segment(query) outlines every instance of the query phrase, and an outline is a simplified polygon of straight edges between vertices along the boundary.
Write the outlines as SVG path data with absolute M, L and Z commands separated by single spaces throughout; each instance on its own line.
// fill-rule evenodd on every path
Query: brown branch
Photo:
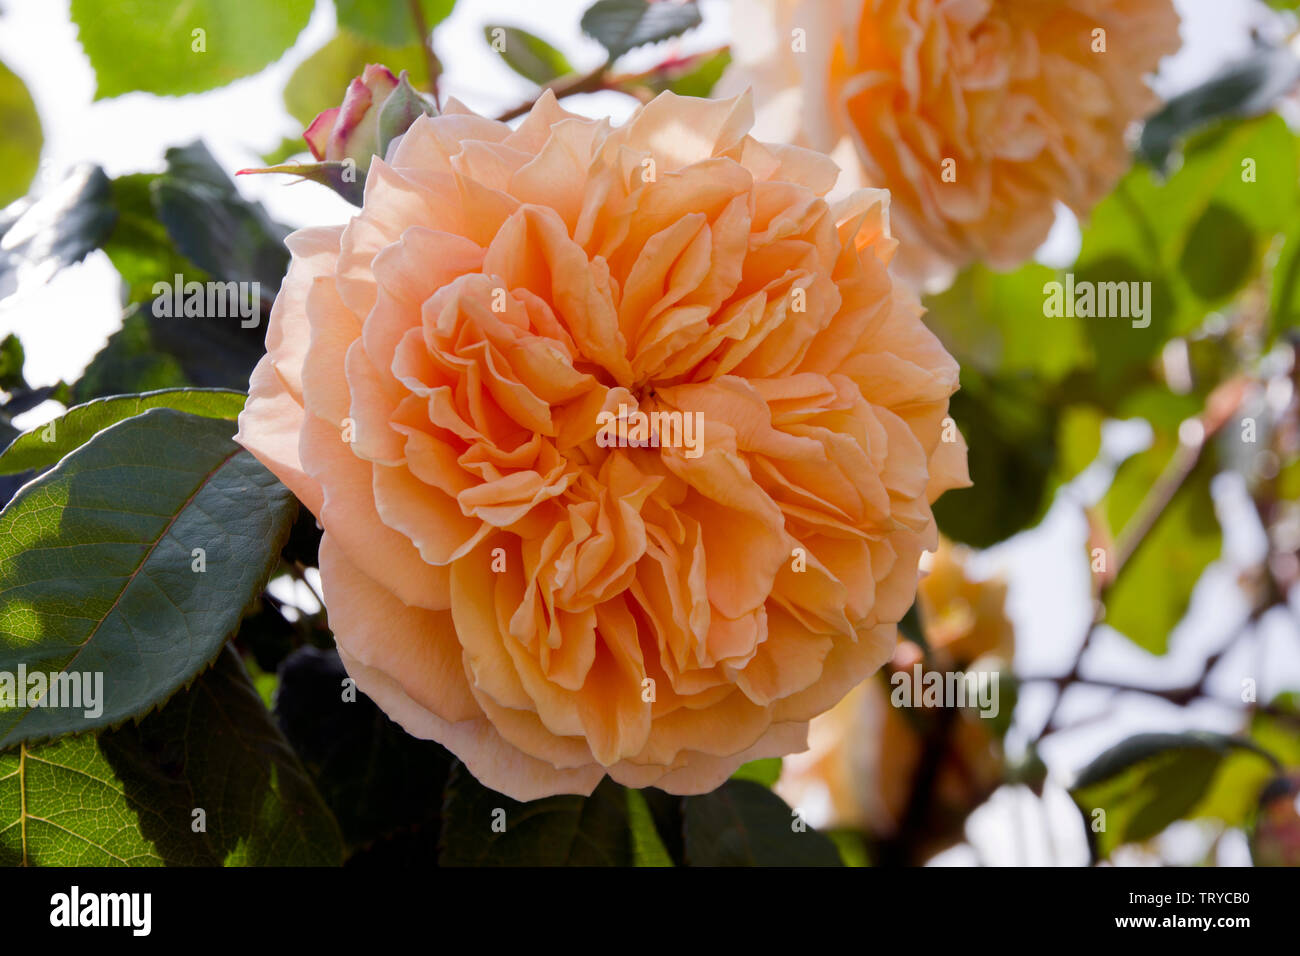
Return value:
M 1068 685 L 1075 683 L 1092 683 L 1081 678 L 1080 667 L 1102 620 L 1105 598 L 1179 492 L 1196 469 L 1207 443 L 1224 426 L 1239 407 L 1245 394 L 1245 379 L 1234 379 L 1217 389 L 1207 400 L 1205 408 L 1197 419 L 1203 432 L 1193 443 L 1181 440 L 1169 462 L 1117 539 L 1111 569 L 1094 590 L 1094 612 L 1069 672 L 1051 679 L 1060 690 L 1041 728 L 1029 746 L 1034 746 L 1049 732 L 1060 710 Z M 1206 662 L 1210 668 L 1219 659 L 1217 655 Z M 1144 687 L 1132 689 L 1145 692 Z
M 440 109 L 441 105 L 438 92 L 438 81 L 441 71 L 441 65 L 437 58 L 432 46 L 432 35 L 424 16 L 419 0 L 408 0 L 409 7 L 420 42 L 426 73 L 428 90 L 434 98 L 435 105 Z
M 546 84 L 539 93 L 548 89 L 559 99 L 582 93 L 588 93 L 613 88 L 608 82 L 607 75 L 609 63 L 607 62 L 588 74 L 573 76 Z M 501 123 L 522 115 L 530 111 L 536 101 L 535 97 L 499 114 L 496 118 Z
M 662 77 L 674 70 L 691 67 L 727 49 L 725 45 L 679 59 L 668 59 L 643 72 L 612 75 L 608 72 L 612 63 L 608 60 L 589 73 L 560 78 L 542 86 L 542 90 L 550 89 L 559 100 L 573 95 L 611 90 L 637 97 L 630 87 L 645 86 L 651 81 Z M 501 113 L 495 118 L 499 121 L 504 122 L 527 113 L 537 101 L 535 97 Z

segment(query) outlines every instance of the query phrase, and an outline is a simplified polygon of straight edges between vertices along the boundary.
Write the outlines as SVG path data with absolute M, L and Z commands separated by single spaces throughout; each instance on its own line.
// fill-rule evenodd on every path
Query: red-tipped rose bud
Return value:
M 351 81 L 341 105 L 321 112 L 302 134 L 318 163 L 283 165 L 259 169 L 239 170 L 240 174 L 257 173 L 293 173 L 329 186 L 350 202 L 361 205 L 365 180 L 373 155 L 385 156 L 391 143 L 403 134 L 420 115 L 437 115 L 434 105 L 411 86 L 406 70 L 397 78 L 383 65 L 366 65 L 363 75 Z
M 366 66 L 361 77 L 354 78 L 348 86 L 342 105 L 321 112 L 304 132 L 304 138 L 316 159 L 331 161 L 353 160 L 364 170 L 379 147 L 378 118 L 383 103 L 398 85 L 398 79 L 383 65 L 371 64 Z

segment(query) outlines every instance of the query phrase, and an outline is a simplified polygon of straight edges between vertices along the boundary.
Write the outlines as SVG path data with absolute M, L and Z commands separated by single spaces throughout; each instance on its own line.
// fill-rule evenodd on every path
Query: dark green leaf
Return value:
M 0 865 L 72 866 L 183 865 L 339 865 L 343 852 L 338 828 L 284 738 L 278 733 L 235 653 L 227 648 L 214 665 L 162 709 L 139 723 L 94 736 L 80 735 L 33 748 L 25 744 L 0 755 Z M 196 832 L 196 810 L 202 810 L 205 832 Z
M 271 220 L 261 205 L 242 199 L 233 183 L 201 142 L 174 148 L 167 150 L 168 171 L 154 185 L 158 216 L 179 251 L 197 266 L 218 279 L 261 283 L 263 295 L 272 299 L 287 268 L 290 255 L 282 242 L 288 230 Z
M 277 669 L 294 650 L 297 628 L 283 613 L 283 604 L 268 592 L 264 592 L 255 610 L 243 619 L 235 639 L 235 646 L 246 653 L 246 663 L 251 657 L 250 670 L 255 667 L 278 688 Z M 273 699 L 267 698 L 268 709 L 273 706 Z
M 280 685 L 274 708 L 277 721 L 317 783 L 318 788 L 335 815 L 350 846 L 366 844 L 399 831 L 423 828 L 437 834 L 443 793 L 453 757 L 437 743 L 411 737 L 362 694 L 344 698 L 345 671 L 335 651 L 304 647 L 294 652 L 279 669 Z
M 690 866 L 842 866 L 838 849 L 826 836 L 807 826 L 785 802 L 765 787 L 752 781 L 732 779 L 710 794 L 687 797 L 684 801 L 685 857 Z
M 23 374 L 25 355 L 23 347 L 17 336 L 10 334 L 0 341 L 0 390 L 12 392 L 16 389 L 25 388 L 26 383 Z M 8 415 L 15 413 L 9 410 Z
M 623 789 L 606 777 L 590 796 L 562 795 L 520 804 L 479 784 L 459 761 L 454 766 L 445 793 L 440 863 L 444 866 L 627 866 L 633 862 L 627 803 Z
M 1024 378 L 985 379 L 972 370 L 962 369 L 962 388 L 951 400 L 950 413 L 970 447 L 968 461 L 973 487 L 945 493 L 933 507 L 940 530 L 954 539 L 980 547 L 988 547 L 1031 525 L 1044 513 L 1049 503 L 1047 493 L 1056 455 L 1056 424 L 1054 407 L 1044 399 L 1039 383 Z
M 162 353 L 154 346 L 150 324 L 153 320 L 146 302 L 124 315 L 122 327 L 110 336 L 105 346 L 96 354 L 72 389 L 73 400 L 80 403 L 100 397 L 164 389 L 189 385 L 191 381 L 176 358 Z M 211 383 L 218 386 L 247 387 L 247 374 L 241 379 L 238 371 L 223 380 Z M 239 364 L 239 371 L 250 370 L 257 359 L 250 353 L 246 361 Z
M 163 95 L 178 95 L 208 90 L 255 73 L 277 60 L 293 43 L 310 18 L 314 0 L 277 0 L 273 3 L 250 4 L 241 0 L 191 0 L 179 5 L 172 0 L 133 0 L 127 8 L 94 0 L 72 0 L 71 13 L 81 43 L 97 75 L 96 99 L 102 99 L 137 90 Z
M 18 290 L 19 272 L 23 273 L 23 282 L 37 284 L 47 280 L 58 270 L 81 259 L 100 244 L 111 229 L 115 219 L 108 179 L 98 166 L 83 165 L 74 170 L 63 182 L 36 200 L 19 202 L 0 221 L 0 300 Z
M 583 15 L 580 23 L 582 30 L 602 44 L 607 51 L 611 62 L 636 47 L 665 40 L 679 35 L 701 23 L 700 11 L 695 3 L 666 3 L 647 0 L 597 0 Z
M 103 243 L 104 250 L 123 279 L 128 303 L 148 302 L 153 299 L 155 285 L 160 282 L 172 283 L 178 273 L 188 280 L 203 281 L 209 277 L 179 252 L 163 224 L 158 220 L 154 184 L 161 178 L 159 174 L 140 173 L 117 178 L 111 182 L 112 203 L 117 212 L 117 218 L 112 230 Z
M 107 428 L 39 479 L 25 486 L 0 514 L 0 671 L 38 673 L 103 674 L 101 707 L 30 707 L 0 710 L 0 747 L 113 725 L 145 713 L 165 701 L 213 659 L 265 585 L 295 512 L 293 496 L 232 439 L 234 423 L 157 407 Z
M 633 850 L 634 865 L 638 867 L 670 867 L 674 865 L 662 839 L 657 831 L 653 815 L 641 790 L 626 788 L 625 793 Z
M 0 474 L 12 474 L 28 470 L 51 467 L 67 454 L 86 443 L 98 432 L 117 422 L 156 407 L 169 408 L 205 417 L 234 420 L 242 409 L 246 396 L 241 392 L 220 390 L 170 389 L 137 395 L 126 395 L 101 399 L 71 408 L 62 416 L 18 436 L 0 455 Z
M 539 85 L 543 85 L 575 71 L 563 53 L 539 37 L 521 28 L 489 24 L 482 29 L 488 42 L 510 68 L 522 76 Z
M 684 865 L 684 798 L 655 788 L 645 788 L 638 791 L 650 814 L 655 830 L 671 861 L 676 865 Z

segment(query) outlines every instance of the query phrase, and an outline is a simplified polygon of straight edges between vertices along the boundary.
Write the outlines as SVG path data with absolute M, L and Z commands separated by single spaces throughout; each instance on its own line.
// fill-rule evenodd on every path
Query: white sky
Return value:
M 111 176 L 161 168 L 164 149 L 202 137 L 227 170 L 260 164 L 260 155 L 301 130 L 282 108 L 281 90 L 294 68 L 332 36 L 335 27 L 332 3 L 321 0 L 298 42 L 280 61 L 260 73 L 216 91 L 175 99 L 138 93 L 93 103 L 94 76 L 69 20 L 67 0 L 4 0 L 0 29 L 0 59 L 28 84 L 41 116 L 46 140 L 37 187 L 58 182 L 73 164 L 93 160 Z M 1082 561 L 1086 531 L 1078 507 L 1059 501 L 1041 526 L 986 554 L 983 566 L 1009 575 L 1011 610 L 1018 629 L 1017 669 L 1032 674 L 1067 669 L 1087 618 L 1088 571 Z M 523 25 L 563 49 L 578 69 L 594 67 L 602 58 L 598 45 L 580 34 L 577 21 L 590 0 L 462 0 L 436 34 L 435 48 L 446 70 L 443 89 L 486 114 L 511 106 L 530 95 L 533 87 L 506 68 L 482 39 L 484 23 Z M 117 273 L 98 251 L 40 288 L 24 290 L 0 304 L 0 337 L 15 330 L 27 348 L 27 378 L 35 385 L 74 380 L 120 321 Z M 1177 686 L 1198 672 L 1200 659 L 1244 612 L 1234 592 L 1232 560 L 1216 565 L 1197 593 L 1192 623 L 1176 632 L 1169 655 L 1155 659 L 1115 634 L 1098 642 L 1090 672 Z M 1077 732 L 1061 736 L 1043 754 L 1058 780 L 1100 750 L 1136 730 L 1184 727 L 1227 728 L 1230 712 L 1209 706 L 1187 713 L 1151 700 L 1078 692 L 1062 716 L 1099 717 Z M 1070 841 L 1073 810 L 1056 799 L 1045 806 L 1007 789 L 971 820 L 970 836 L 987 862 L 1079 862 L 1083 844 Z M 1271 22 L 1258 0 L 1175 0 L 1184 18 L 1184 50 L 1165 64 L 1157 85 L 1166 94 L 1189 86 L 1250 49 L 1249 27 Z M 321 186 L 289 186 L 270 176 L 241 178 L 244 195 L 263 201 L 275 219 L 294 225 L 339 222 L 353 209 Z M 1222 683 L 1230 694 L 1238 673 L 1265 674 L 1260 693 L 1300 679 L 1295 656 L 1249 652 L 1247 659 L 1221 664 Z M 1224 554 L 1237 561 L 1259 546 L 1257 527 L 1241 504 L 1242 489 L 1228 481 L 1219 488 L 1227 535 Z M 707 49 L 727 42 L 729 5 L 725 0 L 702 0 L 705 24 L 679 42 L 684 52 Z M 621 121 L 633 107 L 631 99 L 612 92 L 567 99 L 568 109 Z M 1077 228 L 1064 217 L 1039 258 L 1068 265 L 1077 249 Z M 1028 814 L 1043 814 L 1049 806 L 1055 839 L 1009 840 Z M 1050 693 L 1025 690 L 1017 719 L 1034 728 L 1051 703 Z M 1268 620 L 1256 647 L 1295 644 L 1294 622 Z M 655 63 L 664 50 L 638 50 L 626 60 L 630 69 Z M 49 402 L 22 422 L 29 428 L 59 411 Z M 950 862 L 968 862 L 969 849 L 949 854 Z M 1087 497 L 1090 479 L 1083 479 L 1074 492 Z M 1030 828 L 1045 833 L 1045 819 Z M 1240 861 L 1240 846 L 1227 859 Z

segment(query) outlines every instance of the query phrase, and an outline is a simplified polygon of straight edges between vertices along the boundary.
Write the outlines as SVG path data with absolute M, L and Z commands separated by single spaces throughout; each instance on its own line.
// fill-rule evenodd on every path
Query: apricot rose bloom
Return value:
M 1178 16 L 1168 0 L 733 0 L 733 65 L 718 90 L 753 88 L 760 103 L 759 132 L 833 153 L 865 185 L 889 188 L 902 268 L 910 279 L 935 285 L 974 259 L 1008 269 L 1028 259 L 1049 234 L 1058 200 L 1082 216 L 1109 191 L 1129 165 L 1125 128 L 1152 111 L 1157 100 L 1144 79 L 1178 46 Z
M 752 140 L 750 99 L 709 100 L 660 95 L 620 128 L 565 112 L 547 92 L 515 131 L 451 101 L 442 115 L 420 117 L 369 170 L 363 208 L 346 226 L 300 230 L 288 239 L 293 261 L 270 317 L 266 355 L 255 370 L 237 438 L 296 493 L 323 525 L 319 571 L 340 657 L 359 687 L 411 733 L 448 746 L 484 784 L 517 799 L 590 791 L 604 778 L 686 794 L 715 788 L 744 761 L 803 749 L 808 723 L 889 658 L 916 587 L 918 555 L 937 541 L 930 504 L 943 490 L 966 484 L 965 447 L 944 423 L 958 368 L 924 324 L 916 298 L 891 282 L 886 192 L 866 190 L 828 204 L 837 169 L 825 155 Z M 623 412 L 695 414 L 703 439 L 696 450 L 657 442 L 611 447 L 599 419 Z

